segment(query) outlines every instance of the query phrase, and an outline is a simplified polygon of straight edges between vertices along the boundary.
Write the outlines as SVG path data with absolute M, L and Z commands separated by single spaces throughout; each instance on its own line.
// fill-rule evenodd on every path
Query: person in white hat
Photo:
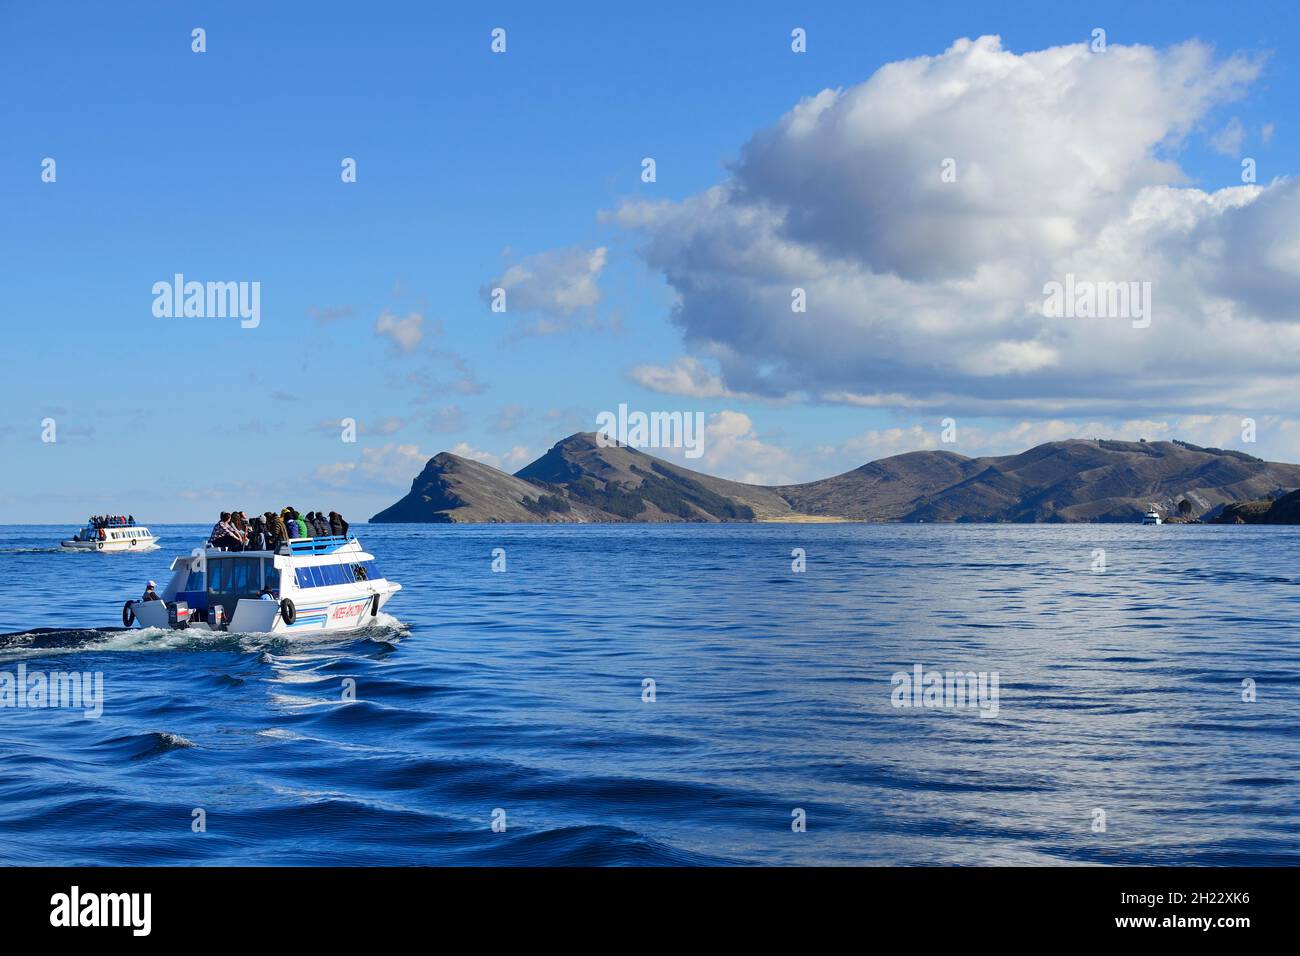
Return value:
M 146 602 L 151 601 L 162 600 L 156 591 L 156 583 L 152 580 L 147 582 L 146 589 L 141 600 Z

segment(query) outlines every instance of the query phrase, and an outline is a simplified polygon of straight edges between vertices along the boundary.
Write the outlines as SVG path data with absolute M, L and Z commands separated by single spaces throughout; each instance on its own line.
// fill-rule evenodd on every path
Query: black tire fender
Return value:
M 133 608 L 134 602 L 129 600 L 123 605 L 122 616 L 122 620 L 123 626 L 129 628 L 135 621 L 135 616 Z
M 372 617 L 378 617 L 380 606 L 380 601 L 379 596 L 377 593 L 372 597 L 371 608 Z
M 296 607 L 293 601 L 288 598 L 284 598 L 280 603 L 280 615 L 283 621 L 287 625 L 293 625 L 296 619 Z

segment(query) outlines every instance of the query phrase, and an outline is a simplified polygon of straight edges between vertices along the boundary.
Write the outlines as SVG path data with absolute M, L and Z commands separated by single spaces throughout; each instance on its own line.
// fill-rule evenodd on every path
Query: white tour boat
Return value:
M 146 527 L 122 522 L 109 521 L 105 522 L 88 523 L 76 533 L 74 537 L 61 541 L 61 546 L 66 549 L 93 551 L 114 552 L 147 550 L 155 546 L 158 540 Z
M 1153 505 L 1144 516 L 1142 523 L 1145 525 L 1162 525 L 1162 518 L 1158 510 Z
M 210 547 L 196 549 L 192 554 L 172 560 L 173 577 L 156 600 L 129 600 L 123 608 L 123 626 L 187 628 L 244 633 L 321 631 L 362 627 L 373 623 L 382 607 L 402 586 L 385 578 L 355 537 L 320 537 L 289 540 L 275 551 L 232 552 Z

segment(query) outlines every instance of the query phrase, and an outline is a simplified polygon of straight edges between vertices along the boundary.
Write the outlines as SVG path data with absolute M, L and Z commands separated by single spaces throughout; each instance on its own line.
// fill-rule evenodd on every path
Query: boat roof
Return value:
M 278 556 L 296 556 L 300 557 L 321 556 L 343 553 L 363 553 L 363 549 L 356 537 L 330 536 L 326 537 L 291 539 L 276 550 L 256 550 L 230 551 L 209 547 L 202 548 L 206 557 L 251 557 L 266 558 Z M 194 554 L 175 557 L 172 566 L 173 571 L 179 562 L 193 560 Z

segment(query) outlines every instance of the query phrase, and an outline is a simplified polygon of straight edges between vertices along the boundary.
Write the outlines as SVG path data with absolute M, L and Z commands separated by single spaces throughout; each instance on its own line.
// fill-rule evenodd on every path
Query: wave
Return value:
M 0 659 L 38 656 L 52 652 L 96 653 L 100 652 L 195 651 L 208 652 L 221 650 L 248 653 L 295 651 L 326 645 L 335 646 L 361 642 L 393 650 L 409 630 L 409 626 L 389 615 L 381 614 L 379 620 L 368 627 L 345 631 L 328 631 L 290 636 L 268 632 L 211 632 L 164 628 L 37 628 L 0 635 Z

